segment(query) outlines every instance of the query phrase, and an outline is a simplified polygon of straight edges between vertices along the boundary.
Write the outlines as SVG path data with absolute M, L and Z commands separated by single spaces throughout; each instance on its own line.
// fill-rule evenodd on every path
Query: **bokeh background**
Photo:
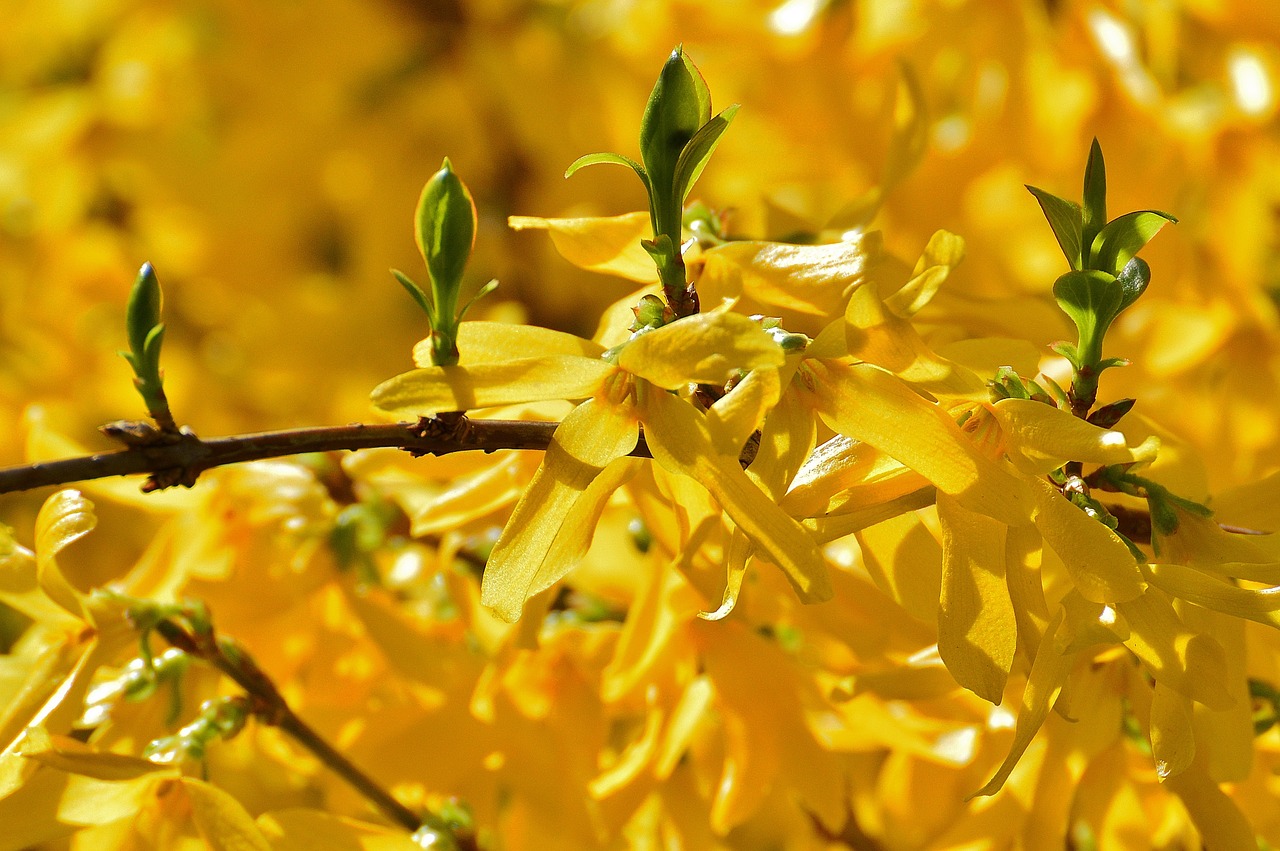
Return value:
M 143 414 L 124 361 L 124 305 L 139 264 L 152 261 L 165 288 L 167 386 L 177 418 L 203 435 L 369 420 L 368 390 L 411 365 L 411 345 L 426 334 L 421 314 L 387 272 L 392 266 L 423 279 L 410 225 L 419 190 L 447 154 L 474 193 L 481 222 L 468 285 L 502 281 L 480 312 L 590 335 L 602 310 L 634 285 L 572 268 L 541 233 L 510 231 L 507 216 L 604 215 L 644 209 L 641 186 L 625 169 L 591 168 L 566 181 L 563 169 L 581 154 L 608 149 L 634 156 L 644 100 L 667 53 L 680 43 L 704 71 L 717 105 L 743 107 L 694 194 L 730 214 L 732 232 L 760 237 L 840 229 L 840 212 L 881 184 L 893 165 L 893 125 L 904 118 L 904 79 L 915 80 L 923 142 L 913 167 L 894 182 L 874 222 L 890 249 L 910 262 L 939 227 L 964 236 L 969 256 L 919 319 L 939 337 L 1014 336 L 1043 346 L 1073 333 L 1048 294 L 1065 264 L 1025 182 L 1075 198 L 1091 138 L 1106 150 L 1112 214 L 1146 207 L 1179 216 L 1146 251 L 1154 282 L 1107 342 L 1134 365 L 1106 374 L 1104 400 L 1131 394 L 1165 441 L 1187 495 L 1198 499 L 1276 473 L 1280 454 L 1280 4 L 1255 0 L 461 0 L 0 0 L 0 466 L 105 443 L 96 425 Z M 94 492 L 102 522 L 85 553 L 110 552 L 112 565 L 137 558 L 160 525 L 122 487 Z M 943 829 L 953 809 L 919 810 L 937 791 L 923 768 L 887 799 L 885 821 L 905 838 L 886 847 L 926 847 L 908 837 Z M 249 471 L 227 473 L 226 510 L 271 503 L 280 484 Z M 43 493 L 0 496 L 0 519 L 28 546 Z M 304 797 L 279 770 L 233 792 L 260 807 Z M 465 698 L 430 728 L 441 741 L 470 731 Z M 1280 836 L 1274 803 L 1260 792 L 1250 814 L 1273 840 Z M 365 749 L 365 759 L 391 762 L 401 741 L 389 733 L 385 751 Z M 250 633 L 258 615 L 236 619 L 233 593 L 225 593 L 229 622 Z M 456 634 L 441 632 L 439 647 L 461 652 Z M 760 675 L 744 666 L 744 703 Z M 528 797 L 545 792 L 531 770 Z M 956 800 L 973 784 L 952 778 Z M 262 647 L 278 624 L 262 622 Z M 760 847 L 749 834 L 734 847 Z

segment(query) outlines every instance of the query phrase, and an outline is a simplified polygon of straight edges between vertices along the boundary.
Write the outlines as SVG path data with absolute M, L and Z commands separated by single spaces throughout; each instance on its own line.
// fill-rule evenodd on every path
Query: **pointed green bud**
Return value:
M 160 324 L 162 297 L 160 286 L 152 265 L 148 262 L 141 267 L 130 294 L 127 307 L 127 332 L 131 353 L 140 360 L 146 350 L 146 342 L 153 329 Z
M 466 186 L 453 170 L 450 161 L 446 156 L 441 168 L 426 184 L 421 194 L 415 217 L 417 244 L 427 266 L 431 280 L 436 320 L 441 322 L 450 321 L 455 315 L 462 275 L 473 247 L 477 223 L 477 214 L 472 197 Z

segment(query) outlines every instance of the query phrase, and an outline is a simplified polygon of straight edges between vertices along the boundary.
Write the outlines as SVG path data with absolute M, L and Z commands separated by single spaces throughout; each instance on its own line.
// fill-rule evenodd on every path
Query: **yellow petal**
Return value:
M 1098 603 L 1112 603 L 1134 599 L 1142 593 L 1145 587 L 1141 572 L 1132 554 L 1116 533 L 1075 506 L 1046 481 L 1035 479 L 1033 485 L 1037 506 L 1035 525 L 1044 539 L 1060 557 L 1076 587 L 1085 598 Z
M 719 454 L 703 417 L 688 402 L 651 387 L 644 395 L 642 416 L 646 427 L 646 438 L 656 460 L 670 472 L 695 480 L 711 494 L 729 516 L 752 540 L 760 552 L 783 571 L 803 601 L 812 602 L 828 599 L 832 593 L 825 560 L 813 538 L 754 485 L 741 468 L 736 457 Z
M 1258 845 L 1253 829 L 1239 808 L 1211 779 L 1202 760 L 1195 760 L 1187 769 L 1165 781 L 1165 786 L 1180 798 L 1200 834 L 1205 848 L 1216 849 L 1253 849 Z
M 1233 700 L 1227 685 L 1227 665 L 1224 649 L 1211 635 L 1192 631 L 1182 622 L 1165 593 L 1158 588 L 1150 589 L 1134 600 L 1117 603 L 1116 607 L 1128 626 L 1129 635 L 1123 644 L 1135 653 L 1156 681 L 1214 709 L 1224 709 L 1232 706 Z
M 781 383 L 777 369 L 762 369 L 752 371 L 727 394 L 713 404 L 707 413 L 707 425 L 719 452 L 728 455 L 739 454 L 747 440 L 762 425 L 767 414 L 777 403 L 781 394 Z
M 567 518 L 601 473 L 616 460 L 628 454 L 636 446 L 639 425 L 629 411 L 593 398 L 577 407 L 558 427 L 540 467 L 504 529 L 489 558 L 482 583 L 481 602 L 510 623 L 518 619 L 526 600 L 558 579 L 545 580 L 561 566 L 547 563 L 548 556 Z M 575 515 L 573 535 L 577 538 L 592 531 L 582 527 L 583 515 Z M 613 484 L 617 480 L 612 474 L 605 484 Z M 591 505 L 599 503 L 596 494 Z M 615 471 L 626 469 L 621 464 Z
M 51 734 L 41 727 L 30 727 L 15 748 L 16 752 L 28 759 L 57 770 L 105 781 L 126 781 L 152 775 L 177 776 L 179 772 L 173 767 L 122 754 L 101 751 L 70 737 Z
M 1041 572 L 1043 549 L 1041 536 L 1033 526 L 1009 527 L 1006 540 L 1006 582 L 1017 622 L 1018 640 L 1023 647 L 1027 659 L 1034 659 L 1050 619 Z
M 747 570 L 747 565 L 754 549 L 749 540 L 740 528 L 734 528 L 725 558 L 726 568 L 726 584 L 721 603 L 716 610 L 709 612 L 699 612 L 698 617 L 711 621 L 718 621 L 729 615 L 736 606 Z
M 898 378 L 874 366 L 826 361 L 805 363 L 812 372 L 814 384 L 809 401 L 835 431 L 878 448 L 931 481 L 940 490 L 958 497 L 965 506 L 1013 526 L 1029 522 L 1032 512 L 1032 502 L 1026 484 L 996 462 L 983 455 L 944 411 L 917 395 Z
M 13 539 L 7 527 L 0 525 L 0 601 L 28 617 L 49 627 L 67 630 L 78 629 L 82 623 L 83 615 L 78 606 L 72 611 L 50 598 L 42 588 L 36 559 L 30 551 L 19 546 Z
M 298 808 L 266 813 L 257 818 L 257 825 L 271 845 L 272 851 L 322 851 L 329 848 L 336 848 L 345 851 L 423 851 L 423 846 L 418 844 L 403 830 L 349 819 L 316 810 Z
M 1069 460 L 1106 465 L 1152 461 L 1155 457 L 1160 444 L 1158 438 L 1152 436 L 1136 447 L 1129 447 L 1124 433 L 1099 428 L 1068 412 L 1038 401 L 1018 399 L 1004 399 L 990 407 L 1006 439 L 1011 461 L 1023 471 L 1033 475 L 1045 475 Z
M 990 518 L 965 509 L 952 497 L 940 492 L 936 500 L 943 536 L 943 563 L 941 593 L 938 613 L 939 653 L 958 683 L 993 704 L 1000 704 L 1016 647 L 1017 622 L 1005 581 L 1005 526 Z
M 809 457 L 797 474 L 792 487 L 781 502 L 783 509 L 798 517 L 815 517 L 864 509 L 872 505 L 893 500 L 926 486 L 927 479 L 873 446 L 838 435 L 817 448 Z
M 1257 590 L 1242 588 L 1222 578 L 1194 568 L 1175 564 L 1153 564 L 1146 567 L 1145 573 L 1151 583 L 1171 595 L 1206 608 L 1280 628 L 1280 586 Z
M 213 851 L 271 851 L 270 844 L 242 804 L 226 792 L 208 783 L 192 778 L 183 778 L 181 782 L 190 802 L 192 819 Z
M 394 377 L 376 387 L 370 399 L 375 407 L 389 414 L 402 417 L 432 416 L 438 413 L 553 399 L 586 399 L 599 391 L 605 379 L 618 369 L 600 359 L 560 355 L 529 358 L 495 364 L 420 368 Z
M 714 687 L 706 674 L 700 674 L 691 680 L 685 687 L 673 712 L 660 749 L 654 762 L 654 775 L 664 781 L 675 769 L 693 741 L 698 728 L 707 723 L 715 694 Z
M 954 268 L 961 262 L 965 253 L 965 243 L 962 237 L 944 230 L 939 230 L 932 235 L 916 265 L 909 282 L 885 299 L 885 305 L 898 316 L 908 319 L 928 304 Z
M 62 490 L 47 499 L 41 508 L 36 520 L 35 537 L 39 582 L 46 595 L 72 614 L 82 616 L 83 609 L 80 592 L 68 581 L 58 563 L 58 555 L 66 548 L 92 530 L 97 522 L 93 505 L 76 490 Z
M 828 543 L 858 532 L 910 512 L 925 508 L 935 503 L 937 491 L 932 485 L 926 486 L 886 501 L 851 508 L 853 501 L 839 513 L 802 520 L 802 526 L 811 531 L 820 543 Z
M 854 291 L 845 312 L 846 336 L 849 354 L 865 362 L 872 363 L 898 375 L 904 380 L 931 394 L 985 400 L 990 395 L 986 383 L 973 372 L 934 353 L 923 341 L 911 323 L 891 312 L 881 300 L 876 285 L 871 283 Z
M 860 530 L 856 534 L 866 568 L 876 585 L 914 617 L 928 624 L 937 623 L 942 584 L 942 549 L 938 542 L 912 511 Z
M 816 418 L 811 409 L 801 403 L 792 387 L 789 384 L 778 403 L 767 416 L 761 430 L 761 439 L 756 455 L 747 470 L 748 474 L 774 501 L 778 501 L 792 484 L 805 461 L 813 451 L 816 440 Z
M 687 317 L 636 337 L 618 352 L 617 366 L 665 389 L 674 390 L 694 382 L 722 385 L 737 371 L 781 367 L 786 359 L 782 350 L 768 333 L 746 316 L 721 310 Z
M 1150 718 L 1150 742 L 1157 775 L 1162 781 L 1182 773 L 1191 765 L 1196 753 L 1196 746 L 1193 734 L 1192 705 L 1190 698 L 1158 682 L 1154 686 Z
M 460 361 L 463 365 L 504 363 L 538 356 L 563 355 L 596 358 L 603 354 L 604 348 L 597 343 L 567 333 L 530 325 L 480 321 L 471 321 L 460 324 L 457 340 Z M 414 362 L 418 367 L 427 368 L 433 366 L 430 338 L 416 344 L 413 351 Z
M 1014 739 L 1009 753 L 990 781 L 970 797 L 993 795 L 1000 790 L 1044 722 L 1074 664 L 1076 653 L 1063 653 L 1063 648 L 1057 638 L 1064 619 L 1064 613 L 1060 608 L 1050 623 L 1034 659 L 1022 697 L 1015 727 Z
M 552 219 L 522 216 L 509 217 L 508 224 L 513 230 L 540 229 L 549 231 L 557 251 L 570 262 L 583 269 L 618 276 L 642 283 L 657 280 L 655 263 L 641 245 L 641 240 L 653 238 L 650 217 L 647 212 L 635 212 L 612 217 L 593 217 Z
M 762 305 L 826 317 L 840 314 L 850 291 L 865 281 L 874 256 L 868 253 L 871 240 L 820 245 L 799 245 L 754 241 L 736 241 L 710 249 L 703 254 L 701 273 L 697 280 L 698 291 L 704 303 L 715 304 L 724 299 L 732 301 L 744 297 Z

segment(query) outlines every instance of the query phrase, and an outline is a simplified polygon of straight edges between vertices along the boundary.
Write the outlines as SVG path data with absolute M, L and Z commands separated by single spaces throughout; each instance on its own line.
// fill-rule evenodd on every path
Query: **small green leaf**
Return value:
M 153 379 L 155 383 L 159 384 L 159 363 L 165 327 L 163 324 L 157 324 L 151 328 L 144 341 L 141 353 L 141 361 L 149 378 Z
M 1125 265 L 1117 278 L 1122 292 L 1122 297 L 1119 312 L 1123 311 L 1133 304 L 1140 297 L 1147 287 L 1151 278 L 1150 266 L 1140 257 L 1132 257 Z
M 1095 238 L 1103 229 L 1107 222 L 1106 207 L 1106 179 L 1104 158 L 1098 141 L 1095 137 L 1092 143 L 1085 171 L 1083 195 L 1081 245 L 1089 252 L 1089 256 L 1082 258 L 1084 269 L 1094 269 L 1099 268 L 1093 263 L 1092 250 Z
M 1079 371 L 1081 366 L 1079 354 L 1077 347 L 1073 344 L 1065 341 L 1061 341 L 1051 345 L 1050 349 L 1056 353 L 1067 359 L 1075 371 Z
M 458 320 L 461 321 L 472 307 L 485 296 L 497 289 L 499 283 L 497 279 L 491 279 L 477 291 L 462 309 L 458 312 Z
M 126 317 L 128 338 L 131 351 L 139 357 L 144 352 L 146 339 L 153 329 L 160 321 L 162 298 L 161 289 L 152 266 L 149 262 L 143 264 L 132 288 L 128 302 Z
M 680 154 L 676 164 L 675 181 L 676 196 L 682 204 L 697 181 L 718 144 L 720 139 L 739 109 L 739 105 L 733 105 L 703 125 L 695 134 Z
M 474 244 L 477 216 L 472 197 L 464 183 L 453 171 L 447 156 L 440 170 L 428 181 L 421 194 L 416 214 L 416 237 L 431 278 L 436 318 L 453 318 L 462 275 Z
M 698 105 L 699 127 L 710 120 L 712 112 L 712 107 L 710 91 L 703 75 L 687 54 L 683 52 L 682 46 L 678 46 L 676 50 L 680 55 L 693 86 Z
M 1082 269 L 1081 254 L 1082 212 L 1080 205 L 1027 184 L 1026 188 L 1037 200 L 1070 267 L 1075 270 Z
M 566 169 L 564 176 L 568 178 L 581 169 L 595 164 L 612 164 L 625 166 L 631 168 L 640 178 L 647 189 L 649 185 L 649 178 L 644 168 L 634 160 L 622 155 L 610 152 L 599 152 L 581 156 Z
M 1149 210 L 1127 213 L 1108 223 L 1094 239 L 1091 252 L 1094 259 L 1094 267 L 1118 275 L 1138 252 L 1168 223 L 1178 221 L 1171 215 L 1160 211 Z
M 434 312 L 430 300 L 426 293 L 414 282 L 403 273 L 393 268 L 391 272 L 396 279 L 427 315 L 430 325 L 435 327 Z
M 1099 361 L 1095 366 L 1095 371 L 1099 373 L 1107 369 L 1117 367 L 1125 367 L 1131 365 L 1131 360 L 1121 357 L 1111 357 Z
M 1097 271 L 1070 271 L 1059 277 L 1055 283 L 1053 293 L 1060 307 L 1067 313 L 1079 331 L 1079 356 L 1082 366 L 1092 366 L 1098 360 L 1103 336 L 1120 309 L 1122 292 L 1113 275 Z

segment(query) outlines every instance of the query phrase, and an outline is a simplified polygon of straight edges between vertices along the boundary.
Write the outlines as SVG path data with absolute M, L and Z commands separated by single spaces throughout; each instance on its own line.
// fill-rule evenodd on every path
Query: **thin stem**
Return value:
M 365 424 L 297 429 L 205 439 L 188 434 L 176 442 L 131 447 L 124 450 L 0 469 L 0 494 L 102 478 L 143 473 L 152 475 L 143 488 L 144 492 L 181 484 L 189 487 L 203 471 L 223 465 L 308 453 L 386 447 L 402 448 L 417 454 L 441 455 L 459 451 L 476 450 L 491 452 L 500 449 L 546 450 L 558 423 L 502 420 L 465 420 L 465 426 L 434 430 L 415 424 Z M 651 457 L 642 437 L 631 454 L 640 457 Z M 426 425 L 440 420 L 425 420 Z
M 242 648 L 224 638 L 217 641 L 212 632 L 200 634 L 188 630 L 172 620 L 162 620 L 155 628 L 174 647 L 211 665 L 239 685 L 251 699 L 253 714 L 262 722 L 285 731 L 331 770 L 340 776 L 380 810 L 387 818 L 411 832 L 418 830 L 423 824 L 418 815 L 399 801 L 338 751 L 298 716 L 286 702 L 275 685 Z

